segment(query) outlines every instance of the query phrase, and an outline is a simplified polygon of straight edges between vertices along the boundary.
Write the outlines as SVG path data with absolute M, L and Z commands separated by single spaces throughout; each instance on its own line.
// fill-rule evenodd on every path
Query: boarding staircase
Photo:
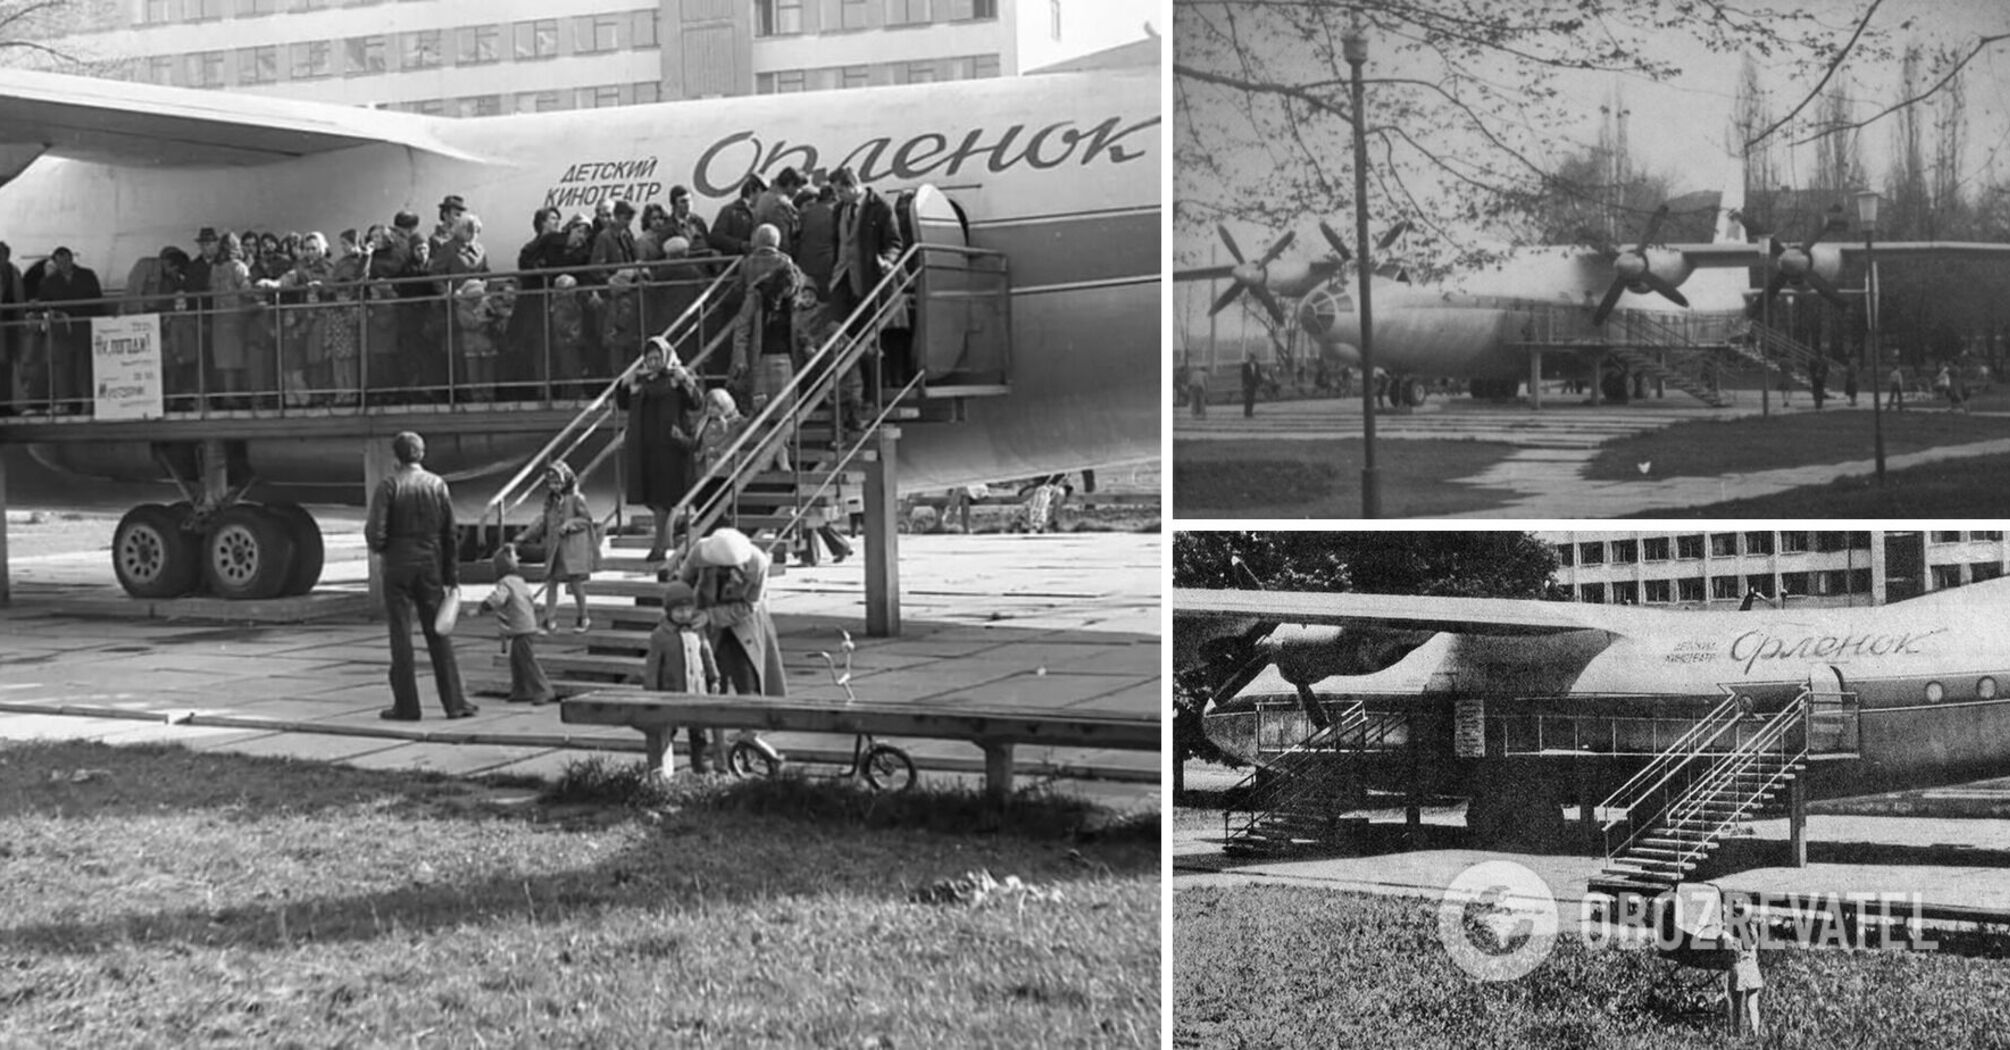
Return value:
M 907 249 L 881 282 L 826 340 L 809 354 L 786 387 L 752 415 L 671 513 L 682 538 L 665 563 L 645 562 L 642 552 L 654 541 L 647 509 L 614 507 L 603 518 L 607 546 L 589 588 L 592 629 L 574 633 L 571 599 L 561 595 L 557 631 L 540 639 L 540 661 L 561 696 L 622 683 L 638 672 L 660 610 L 661 580 L 675 570 L 697 539 L 721 524 L 738 528 L 771 556 L 770 576 L 781 575 L 790 549 L 820 523 L 844 523 L 843 486 L 862 486 L 866 469 L 882 455 L 882 438 L 898 437 L 897 423 L 957 420 L 962 398 L 1005 391 L 1002 383 L 980 389 L 962 385 L 927 403 L 926 371 L 890 389 L 871 382 L 848 387 L 846 378 L 878 370 L 860 367 L 878 351 L 880 335 L 909 305 L 930 265 L 928 254 L 952 251 L 963 295 L 1002 300 L 1008 280 L 1002 255 L 917 244 Z M 634 370 L 633 365 L 521 468 L 488 503 L 484 519 L 501 533 L 507 517 L 539 492 L 547 463 L 587 459 L 580 478 L 617 467 L 623 440 L 612 395 Z M 686 365 L 702 377 L 731 352 L 731 325 L 706 324 L 706 318 L 729 302 L 739 275 L 730 268 L 661 334 L 674 345 L 691 345 L 699 334 L 716 329 Z M 499 651 L 482 686 L 489 692 L 508 680 L 507 656 Z M 985 288 L 970 289 L 981 262 Z M 1009 347 L 1009 331 L 990 333 Z M 538 580 L 538 567 L 526 567 L 527 579 Z
M 1808 768 L 1810 735 L 1832 731 L 1848 709 L 1849 700 L 1839 694 L 1820 697 L 1805 689 L 1774 714 L 1753 714 L 1748 697 L 1732 695 L 1608 796 L 1595 810 L 1606 839 L 1606 867 L 1591 880 L 1590 890 L 1614 895 L 1653 896 L 1675 885 L 1705 861 L 1724 839 L 1767 806 Z
M 1709 347 L 1698 343 L 1695 334 L 1682 325 L 1672 323 L 1646 311 L 1630 311 L 1625 319 L 1625 342 L 1612 344 L 1611 353 L 1630 367 L 1683 392 L 1712 407 L 1723 407 L 1731 402 L 1723 391 L 1721 364 Z
M 1357 756 L 1386 749 L 1392 730 L 1407 721 L 1407 716 L 1397 712 L 1369 712 L 1357 698 L 1329 715 L 1327 724 L 1317 727 L 1300 742 L 1266 759 L 1259 756 L 1258 768 L 1227 792 L 1228 805 L 1224 812 L 1224 854 L 1237 857 L 1273 857 L 1331 844 L 1367 823 L 1365 818 L 1343 816 L 1360 794 Z
M 1768 381 L 1778 374 L 1805 388 L 1813 389 L 1812 372 L 1815 363 L 1821 356 L 1816 350 L 1779 330 L 1755 321 L 1748 324 L 1744 337 L 1731 339 L 1728 344 L 1732 352 L 1742 359 L 1757 365 L 1766 370 Z

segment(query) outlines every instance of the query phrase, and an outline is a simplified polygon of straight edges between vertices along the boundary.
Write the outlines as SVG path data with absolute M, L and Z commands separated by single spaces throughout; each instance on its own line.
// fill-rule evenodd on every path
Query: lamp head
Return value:
M 1854 194 L 1858 223 L 1863 230 L 1870 231 L 1876 229 L 1881 196 L 1876 191 L 1865 189 Z

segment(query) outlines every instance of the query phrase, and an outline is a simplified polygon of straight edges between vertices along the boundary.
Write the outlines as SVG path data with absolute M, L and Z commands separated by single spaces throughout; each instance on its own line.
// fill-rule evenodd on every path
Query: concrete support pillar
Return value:
M 1538 349 L 1532 351 L 1530 355 L 1530 370 L 1528 379 L 1529 401 L 1532 410 L 1540 412 L 1542 405 L 1541 382 L 1543 353 Z
M 9 571 L 9 561 L 7 535 L 6 465 L 4 457 L 0 457 L 0 606 L 11 605 L 11 579 Z
M 1593 356 L 1591 365 L 1590 394 L 1590 403 L 1594 408 L 1602 404 L 1602 384 L 1606 354 L 1602 352 Z
M 1014 749 L 1013 744 L 982 744 L 985 758 L 986 780 L 986 795 L 989 800 L 1001 806 L 1009 802 L 1012 794 Z
M 900 432 L 898 427 L 883 425 L 873 435 L 876 460 L 867 464 L 865 495 L 865 568 L 866 632 L 869 637 L 892 637 L 901 634 L 899 596 L 897 523 L 898 517 L 897 451 Z
M 1806 823 L 1807 817 L 1807 793 L 1805 779 L 1798 775 L 1788 785 L 1789 830 L 1790 834 L 1790 866 L 1798 868 L 1805 867 L 1807 863 Z
M 1424 790 L 1423 786 L 1422 753 L 1417 727 L 1413 721 L 1410 727 L 1408 750 L 1409 754 L 1405 813 L 1406 829 L 1413 837 L 1421 833 L 1421 812 Z
M 373 498 L 380 483 L 398 468 L 389 438 L 378 437 L 366 437 L 363 450 L 366 503 Z M 381 560 L 375 553 L 368 556 L 368 579 L 372 617 L 380 616 L 383 606 L 383 572 Z

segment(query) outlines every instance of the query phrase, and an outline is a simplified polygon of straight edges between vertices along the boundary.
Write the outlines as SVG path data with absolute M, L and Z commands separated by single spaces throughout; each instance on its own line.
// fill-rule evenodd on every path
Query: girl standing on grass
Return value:
M 556 460 L 546 470 L 547 494 L 540 518 L 517 536 L 513 542 L 519 545 L 541 541 L 547 550 L 543 631 L 556 630 L 556 607 L 560 582 L 568 587 L 576 607 L 575 633 L 584 633 L 592 626 L 588 616 L 586 585 L 591 573 L 594 555 L 593 518 L 584 497 L 577 490 L 577 477 L 566 463 Z

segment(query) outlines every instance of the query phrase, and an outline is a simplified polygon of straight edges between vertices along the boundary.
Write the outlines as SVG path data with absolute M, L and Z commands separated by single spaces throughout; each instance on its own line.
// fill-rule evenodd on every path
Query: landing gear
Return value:
M 318 524 L 309 512 L 297 505 L 268 505 L 263 509 L 282 520 L 287 527 L 295 549 L 291 570 L 279 595 L 287 597 L 305 595 L 311 591 L 320 578 L 325 562 L 325 547 Z
M 296 545 L 289 519 L 264 507 L 250 504 L 237 504 L 224 509 L 214 518 L 214 528 L 203 542 L 203 572 L 210 591 L 218 597 L 236 600 L 270 599 L 284 593 L 293 574 Z
M 1412 407 L 1424 405 L 1428 392 L 1428 386 L 1422 379 L 1412 376 L 1404 376 L 1397 379 L 1398 387 L 1399 404 Z
M 133 597 L 157 599 L 179 597 L 194 588 L 201 577 L 202 538 L 186 528 L 190 512 L 186 505 L 143 504 L 125 513 L 114 531 L 112 554 L 115 573 L 122 587 Z

